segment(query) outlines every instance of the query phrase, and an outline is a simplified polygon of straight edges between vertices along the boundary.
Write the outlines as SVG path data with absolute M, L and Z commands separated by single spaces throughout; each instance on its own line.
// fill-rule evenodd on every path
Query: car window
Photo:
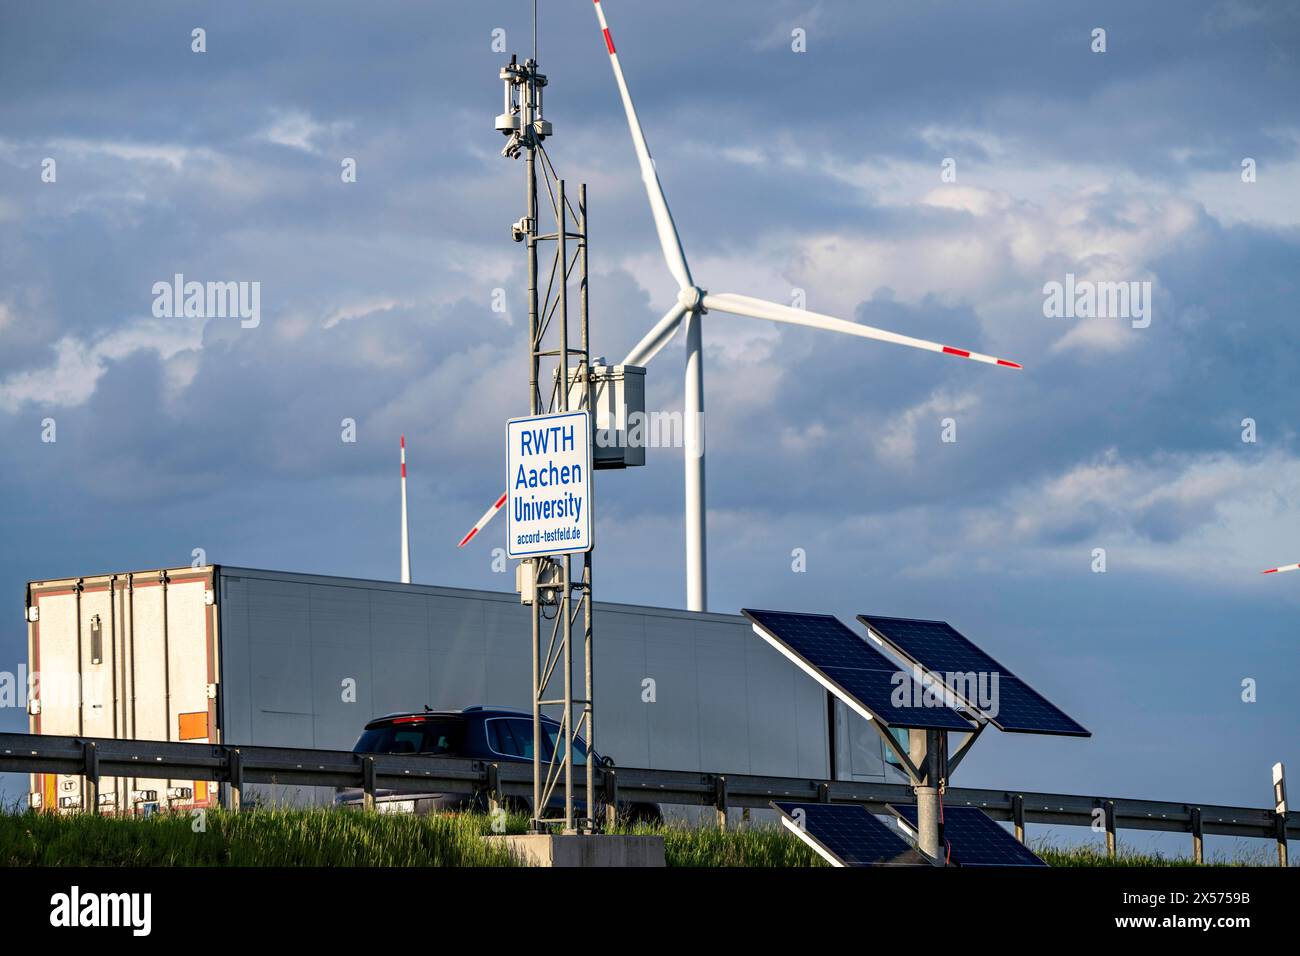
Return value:
M 511 730 L 509 721 L 502 719 L 489 719 L 486 723 L 486 732 L 490 748 L 501 755 L 517 757 L 522 756 L 519 744 Z
M 486 721 L 486 733 L 490 748 L 501 755 L 531 760 L 533 751 L 533 730 L 531 720 L 524 718 L 493 718 Z M 543 759 L 551 761 L 555 748 L 555 743 L 559 736 L 559 731 L 556 725 L 546 722 L 543 726 Z M 574 763 L 580 765 L 586 762 L 586 745 L 579 739 L 574 755 Z
M 551 759 L 557 748 L 557 742 L 560 738 L 561 734 L 558 726 L 550 724 L 543 724 L 544 732 L 543 739 L 547 760 Z M 574 745 L 573 764 L 582 766 L 586 761 L 586 749 L 585 744 L 580 737 Z
M 464 736 L 464 724 L 461 720 L 429 719 L 387 724 L 365 730 L 353 748 L 358 753 L 453 755 L 463 752 Z
M 533 733 L 531 720 L 515 718 L 501 722 L 510 726 L 517 744 L 516 755 L 529 760 L 533 759 Z

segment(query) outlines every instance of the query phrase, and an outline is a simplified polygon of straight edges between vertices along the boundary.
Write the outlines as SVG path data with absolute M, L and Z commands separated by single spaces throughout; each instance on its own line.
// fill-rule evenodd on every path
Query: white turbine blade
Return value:
M 1282 566 L 1265 570 L 1260 573 L 1267 574 L 1300 570 L 1300 564 L 1289 564 L 1291 565 Z
M 623 104 L 659 239 L 668 268 L 682 289 L 688 289 L 694 286 L 677 230 L 670 212 L 624 76 L 600 0 L 595 0 L 594 4 Z
M 677 304 L 661 319 L 631 351 L 621 364 L 636 366 L 644 366 L 671 340 L 680 326 L 682 318 L 687 311 L 684 305 Z
M 499 498 L 484 514 L 470 531 L 459 542 L 458 547 L 463 547 L 483 529 L 495 516 L 504 505 L 507 499 L 508 494 L 504 492 Z
M 723 293 L 705 295 L 703 301 L 706 309 L 832 331 L 969 359 L 989 364 L 1018 369 L 1023 367 L 1019 363 L 879 329 L 873 327 L 742 295 Z

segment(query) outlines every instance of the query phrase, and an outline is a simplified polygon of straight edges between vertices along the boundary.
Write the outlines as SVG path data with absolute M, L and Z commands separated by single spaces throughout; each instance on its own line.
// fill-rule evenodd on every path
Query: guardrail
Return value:
M 229 784 L 224 796 L 227 807 L 238 808 L 246 783 L 361 788 L 372 806 L 376 791 L 482 793 L 495 805 L 508 797 L 532 799 L 531 764 L 413 755 L 359 754 L 343 751 L 0 733 L 0 772 L 54 773 L 82 776 L 87 780 L 89 809 L 100 813 L 99 788 L 102 777 L 203 780 Z M 944 794 L 945 804 L 978 807 L 994 819 L 1014 822 L 1017 838 L 1024 841 L 1026 822 L 1104 828 L 1109 854 L 1116 854 L 1118 829 L 1189 833 L 1193 838 L 1193 858 L 1202 863 L 1205 834 L 1274 839 L 1280 865 L 1286 865 L 1286 839 L 1300 839 L 1300 810 L 1280 815 L 1269 809 L 1077 795 L 951 787 Z M 885 812 L 886 805 L 914 802 L 910 785 L 727 774 L 597 767 L 597 784 L 608 820 L 614 820 L 621 799 L 714 809 L 719 826 L 725 827 L 728 809 L 766 808 L 772 799 L 859 804 L 874 812 Z

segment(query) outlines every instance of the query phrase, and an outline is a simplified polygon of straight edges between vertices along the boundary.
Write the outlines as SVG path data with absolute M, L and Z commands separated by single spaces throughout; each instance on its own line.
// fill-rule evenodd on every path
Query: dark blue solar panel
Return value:
M 977 807 L 943 807 L 943 837 L 950 851 L 950 861 L 958 865 L 986 867 L 1001 866 L 1043 866 L 1047 865 L 998 823 L 990 818 Z M 914 832 L 917 826 L 917 808 L 913 805 L 894 805 L 890 808 L 909 824 Z
M 899 834 L 859 805 L 781 802 L 773 802 L 772 806 L 790 820 L 800 838 L 820 848 L 844 866 L 909 865 L 929 865 L 928 861 Z
M 835 687 L 837 694 L 853 701 L 888 727 L 945 729 L 966 732 L 972 730 L 972 724 L 950 708 L 942 705 L 924 705 L 924 696 L 909 675 L 836 618 L 829 615 L 742 609 L 742 613 L 812 669 L 817 671 Z M 898 694 L 900 675 L 912 692 Z
M 1091 736 L 1087 730 L 945 622 L 858 615 L 858 619 L 910 661 L 917 664 L 932 675 L 943 676 L 945 684 L 949 674 L 973 675 L 993 703 L 989 710 L 990 720 L 999 730 L 1060 735 Z M 958 694 L 984 710 L 983 704 L 971 693 L 963 693 L 963 686 L 955 686 Z M 996 688 L 992 682 L 992 674 L 997 676 Z

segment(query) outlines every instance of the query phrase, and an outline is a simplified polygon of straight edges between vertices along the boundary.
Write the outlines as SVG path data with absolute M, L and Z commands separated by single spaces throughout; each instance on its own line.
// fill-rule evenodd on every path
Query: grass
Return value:
M 159 813 L 145 819 L 84 815 L 57 816 L 37 813 L 0 814 L 0 865 L 13 866 L 493 866 L 513 865 L 509 855 L 480 838 L 489 829 L 486 816 L 415 816 L 320 810 L 262 809 L 237 814 L 215 809 L 207 811 L 202 830 L 195 832 L 199 820 L 186 813 Z
M 1033 846 L 1034 852 L 1052 867 L 1198 867 L 1191 857 L 1167 856 L 1159 852 L 1143 853 L 1119 846 L 1114 860 L 1109 859 L 1103 846 L 1083 845 L 1066 848 L 1054 847 L 1043 841 Z M 1212 856 L 1205 865 L 1218 866 L 1269 866 L 1275 863 L 1263 850 L 1246 850 L 1234 857 Z
M 239 813 L 210 809 L 201 822 L 187 813 L 158 813 L 146 819 L 85 815 L 58 816 L 31 812 L 0 812 L 0 866 L 275 866 L 478 867 L 515 865 L 506 852 L 481 838 L 492 831 L 489 817 L 481 814 L 417 816 L 322 809 L 262 808 Z M 672 867 L 806 867 L 827 865 L 808 847 L 779 825 L 755 825 L 725 832 L 673 822 L 660 826 L 625 826 L 616 832 L 664 836 L 666 863 Z M 1054 847 L 1041 840 L 1033 849 L 1049 864 L 1060 867 L 1139 867 L 1192 866 L 1191 859 L 1121 850 L 1113 862 L 1096 846 Z M 506 832 L 521 833 L 527 829 L 527 817 L 515 814 L 506 820 Z M 1247 856 L 1231 860 L 1215 859 L 1216 864 L 1261 865 L 1268 861 Z
M 660 835 L 664 837 L 666 864 L 671 867 L 803 867 L 828 865 L 805 844 L 780 826 L 762 825 L 723 832 L 711 827 L 697 828 L 675 822 L 658 826 L 641 825 L 630 827 L 620 827 L 616 832 L 641 835 Z

